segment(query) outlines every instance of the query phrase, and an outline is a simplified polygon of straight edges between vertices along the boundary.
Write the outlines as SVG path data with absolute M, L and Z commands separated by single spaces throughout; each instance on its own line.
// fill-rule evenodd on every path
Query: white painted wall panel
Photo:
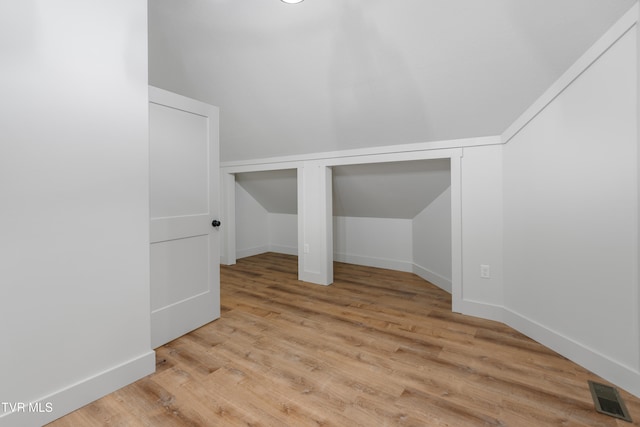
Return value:
M 447 188 L 430 204 L 412 220 L 412 261 L 414 265 L 414 272 L 427 280 L 451 293 L 452 262 L 451 227 L 451 189 Z
M 237 258 L 241 258 L 267 252 L 269 245 L 269 228 L 268 213 L 265 208 L 261 205 L 240 185 L 236 183 L 236 193 L 235 197 L 236 207 L 236 254 Z
M 0 228 L 0 281 L 2 288 L 0 315 L 3 326 L 0 363 L 0 401 L 29 403 L 42 398 L 52 403 L 53 413 L 18 413 L 0 417 L 0 425 L 41 425 L 147 374 L 154 370 L 154 356 L 150 349 L 149 266 L 148 112 L 146 0 L 117 0 L 106 2 L 62 0 L 54 2 L 4 2 L 0 8 L 0 40 L 12 40 L 0 58 L 0 118 L 0 193 L 2 201 Z M 13 22 L 6 26 L 3 17 Z
M 387 218 L 341 217 L 334 217 L 334 259 L 338 261 L 356 264 L 407 271 L 412 271 L 412 220 Z
M 509 142 L 504 149 L 504 206 L 505 306 L 523 318 L 632 370 L 638 371 L 637 226 L 637 212 L 636 59 L 635 27 L 616 43 Z

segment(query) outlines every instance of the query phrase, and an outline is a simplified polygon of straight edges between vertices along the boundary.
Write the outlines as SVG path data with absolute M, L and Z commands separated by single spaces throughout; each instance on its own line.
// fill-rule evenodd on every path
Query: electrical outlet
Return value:
M 480 266 L 480 277 L 482 278 L 489 279 L 490 277 L 490 266 L 488 265 L 483 265 L 485 264 L 481 265 Z
M 307 254 L 308 254 L 310 250 L 309 245 L 310 244 L 304 244 L 304 253 Z

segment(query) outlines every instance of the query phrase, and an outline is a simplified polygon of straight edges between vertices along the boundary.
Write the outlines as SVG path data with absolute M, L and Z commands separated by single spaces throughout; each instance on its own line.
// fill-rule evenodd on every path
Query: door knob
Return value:
M 218 220 L 213 220 L 212 222 L 212 226 L 216 228 L 220 226 L 221 224 L 222 223 Z

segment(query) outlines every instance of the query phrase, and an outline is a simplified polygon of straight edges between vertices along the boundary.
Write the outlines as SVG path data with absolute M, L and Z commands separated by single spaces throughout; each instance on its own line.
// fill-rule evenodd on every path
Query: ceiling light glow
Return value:
M 283 2 L 289 4 L 296 4 L 301 2 L 304 0 L 280 0 Z

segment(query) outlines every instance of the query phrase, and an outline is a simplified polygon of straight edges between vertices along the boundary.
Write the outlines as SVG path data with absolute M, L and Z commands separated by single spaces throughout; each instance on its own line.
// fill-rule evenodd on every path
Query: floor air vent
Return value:
M 589 387 L 594 401 L 595 407 L 598 412 L 630 422 L 633 422 L 622 399 L 619 394 L 617 389 L 606 385 L 594 382 L 589 380 Z

